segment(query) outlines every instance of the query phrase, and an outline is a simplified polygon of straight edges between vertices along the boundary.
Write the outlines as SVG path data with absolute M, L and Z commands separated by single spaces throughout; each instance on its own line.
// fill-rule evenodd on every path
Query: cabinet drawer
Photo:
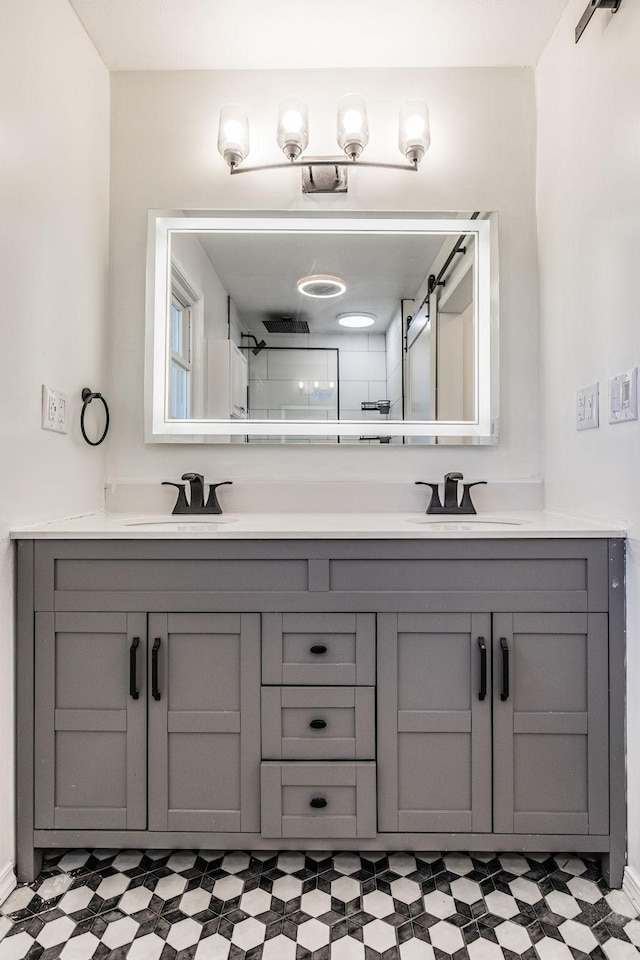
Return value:
M 289 763 L 263 762 L 261 768 L 262 836 L 272 838 L 328 838 L 373 837 L 376 833 L 376 786 L 375 763 L 311 763 L 295 762 Z
M 262 759 L 314 760 L 373 759 L 375 755 L 375 696 L 373 687 L 266 687 L 262 687 Z
M 262 678 L 264 684 L 329 685 L 347 686 L 375 684 L 375 614 L 355 613 L 277 613 L 263 615 L 263 649 Z

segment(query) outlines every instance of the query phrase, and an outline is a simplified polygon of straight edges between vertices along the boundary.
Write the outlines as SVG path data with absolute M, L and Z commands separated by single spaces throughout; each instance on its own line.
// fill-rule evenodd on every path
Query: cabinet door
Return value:
M 149 615 L 149 826 L 151 830 L 227 832 L 259 831 L 260 761 L 260 614 L 237 614 L 174 613 Z
M 606 834 L 608 830 L 608 636 L 607 614 L 567 613 L 539 614 L 494 614 L 494 829 L 495 833 L 584 834 Z
M 441 832 L 489 832 L 491 828 L 491 774 L 490 615 L 462 613 L 379 614 L 378 618 L 378 774 L 379 796 L 378 825 L 380 831 Z M 482 683 L 483 660 L 486 665 L 486 683 Z
M 146 825 L 146 615 L 133 613 L 37 613 L 36 618 L 35 685 L 35 827 L 71 829 L 144 829 Z

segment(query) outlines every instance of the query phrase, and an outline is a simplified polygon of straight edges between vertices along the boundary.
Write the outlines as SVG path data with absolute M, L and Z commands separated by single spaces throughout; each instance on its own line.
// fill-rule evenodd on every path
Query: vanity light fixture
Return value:
M 376 319 L 374 315 L 365 313 L 346 313 L 338 316 L 338 324 L 345 327 L 354 328 L 365 328 L 373 325 Z
M 246 112 L 238 104 L 227 104 L 221 110 L 218 135 L 218 149 L 233 174 L 286 167 L 298 162 L 302 169 L 302 193 L 335 193 L 347 191 L 347 165 L 342 157 L 326 157 L 302 158 L 310 140 L 307 105 L 299 97 L 289 96 L 282 100 L 279 107 L 277 133 L 277 142 L 288 162 L 239 168 L 249 152 L 249 128 Z M 430 144 L 429 114 L 425 102 L 413 100 L 405 102 L 400 109 L 399 122 L 398 146 L 407 163 L 363 162 L 360 158 L 369 141 L 369 128 L 365 101 L 359 94 L 348 94 L 339 100 L 337 114 L 337 143 L 352 164 L 357 161 L 360 166 L 416 171 Z
M 326 299 L 336 297 L 345 293 L 346 289 L 346 283 L 339 278 L 332 276 L 319 274 L 301 278 L 297 282 L 297 288 L 300 293 L 306 296 L 319 299 Z

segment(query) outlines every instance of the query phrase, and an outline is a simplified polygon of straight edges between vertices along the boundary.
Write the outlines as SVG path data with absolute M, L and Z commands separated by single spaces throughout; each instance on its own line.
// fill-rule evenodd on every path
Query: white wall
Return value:
M 640 363 L 638 268 L 640 261 L 640 68 L 640 6 L 624 2 L 616 15 L 598 10 L 578 45 L 574 45 L 573 30 L 584 9 L 584 0 L 571 0 L 537 68 L 536 80 L 538 107 L 538 204 L 546 500 L 547 508 L 621 520 L 629 527 L 627 582 L 628 624 L 628 739 L 629 861 L 636 877 L 640 876 L 640 424 L 607 424 L 608 377 Z M 597 380 L 601 384 L 600 428 L 584 432 L 575 431 L 575 391 Z
M 88 447 L 81 438 L 78 423 L 81 387 L 105 390 L 104 368 L 108 246 L 109 133 L 109 75 L 66 0 L 1 0 L 0 11 L 0 245 L 2 261 L 2 308 L 0 312 L 0 447 L 2 467 L 0 474 L 0 885 L 9 880 L 5 870 L 14 857 L 13 758 L 13 553 L 6 532 L 16 523 L 95 510 L 103 503 L 104 451 Z M 72 428 L 66 437 L 40 430 L 41 386 L 43 382 L 70 393 Z
M 202 297 L 204 327 L 203 334 L 206 339 L 227 339 L 229 334 L 228 323 L 228 296 L 216 272 L 198 239 L 193 235 L 176 233 L 172 240 L 172 255 L 185 278 Z
M 530 478 L 541 470 L 537 357 L 537 268 L 535 238 L 535 112 L 533 72 L 525 69 L 424 70 L 113 73 L 112 77 L 111 286 L 110 348 L 113 433 L 109 456 L 109 479 L 169 479 L 195 468 L 211 477 L 315 479 L 319 474 L 347 480 L 437 478 L 453 466 L 478 479 Z M 344 444 L 330 448 L 211 446 L 143 445 L 144 276 L 148 208 L 347 210 L 496 210 L 500 212 L 502 442 L 499 448 L 473 447 L 456 449 L 377 445 L 365 448 Z M 417 175 L 368 169 L 351 170 L 348 195 L 302 197 L 298 170 L 269 171 L 231 178 L 216 148 L 219 107 L 229 101 L 245 103 L 251 120 L 251 164 L 278 160 L 275 132 L 279 99 L 294 91 L 308 101 L 311 127 L 310 155 L 335 154 L 335 110 L 338 97 L 355 88 L 367 99 L 371 132 L 368 158 L 397 162 L 397 112 L 404 99 L 423 98 L 429 102 L 433 143 Z

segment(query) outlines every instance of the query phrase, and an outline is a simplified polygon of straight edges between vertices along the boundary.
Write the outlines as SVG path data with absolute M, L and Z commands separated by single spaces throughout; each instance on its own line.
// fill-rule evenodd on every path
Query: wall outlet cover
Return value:
M 593 429 L 599 427 L 599 381 L 588 386 L 579 389 L 576 394 L 576 430 L 582 430 Z
M 68 394 L 43 384 L 42 387 L 42 429 L 65 434 L 68 433 L 68 409 L 69 399 Z
M 609 423 L 616 423 L 634 420 L 638 420 L 638 399 L 637 394 L 638 366 L 628 370 L 609 379 Z

